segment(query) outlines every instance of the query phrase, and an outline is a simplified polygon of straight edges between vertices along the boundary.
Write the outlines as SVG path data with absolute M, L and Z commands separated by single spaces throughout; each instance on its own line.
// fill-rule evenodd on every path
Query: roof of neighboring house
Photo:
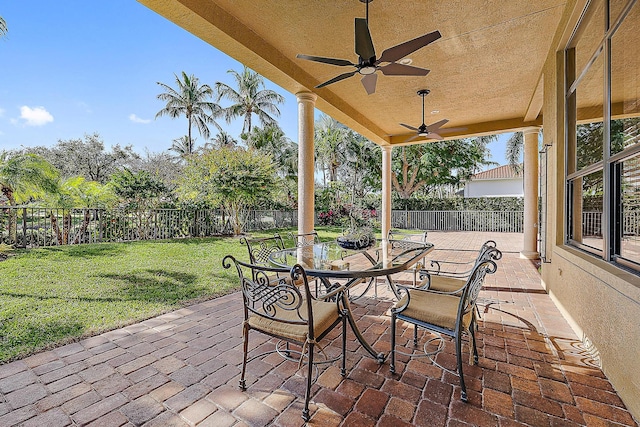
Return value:
M 510 165 L 499 166 L 499 167 L 478 173 L 472 176 L 471 180 L 507 179 L 518 178 L 522 178 L 522 173 L 516 173 Z

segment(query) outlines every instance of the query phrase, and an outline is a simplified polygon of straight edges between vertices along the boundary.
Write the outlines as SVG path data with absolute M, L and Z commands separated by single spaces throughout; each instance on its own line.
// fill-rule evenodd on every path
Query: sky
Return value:
M 137 153 L 166 151 L 171 145 L 173 140 L 187 134 L 187 118 L 154 117 L 165 104 L 156 97 L 162 91 L 157 81 L 176 87 L 174 74 L 191 73 L 210 86 L 220 81 L 233 86 L 233 79 L 228 70 L 242 71 L 241 64 L 134 0 L 2 0 L 0 4 L 0 14 L 7 23 L 8 35 L 0 40 L 0 150 L 37 146 L 51 146 L 62 140 L 82 138 L 86 134 L 99 133 L 107 147 L 132 145 Z M 266 87 L 284 95 L 285 102 L 280 108 L 279 124 L 287 136 L 297 143 L 297 107 L 294 95 L 265 79 Z M 504 164 L 505 135 L 490 146 L 493 161 Z M 237 139 L 242 129 L 242 118 L 230 123 L 220 119 L 219 124 Z M 196 145 L 204 144 L 204 139 L 198 135 Z M 217 129 L 210 127 L 212 137 Z

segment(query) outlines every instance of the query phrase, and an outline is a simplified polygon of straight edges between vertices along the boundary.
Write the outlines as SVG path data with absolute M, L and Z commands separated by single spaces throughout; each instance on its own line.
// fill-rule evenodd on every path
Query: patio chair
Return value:
M 240 238 L 240 243 L 246 246 L 248 250 L 250 264 L 259 265 L 269 265 L 269 257 L 273 252 L 284 249 L 284 242 L 280 235 L 276 233 L 274 236 L 261 238 L 248 239 L 244 237 Z
M 414 232 L 402 230 L 393 229 L 388 231 L 388 240 L 392 248 L 407 249 L 414 247 L 415 243 L 420 243 L 427 244 L 427 231 Z M 425 266 L 425 260 L 423 257 L 421 264 L 418 264 L 413 270 L 413 285 L 417 286 L 417 274 Z
M 309 400 L 313 382 L 314 352 L 317 346 L 325 358 L 316 363 L 330 363 L 338 358 L 329 359 L 319 341 L 337 326 L 342 323 L 342 332 L 341 375 L 346 376 L 345 356 L 346 346 L 346 329 L 347 313 L 340 304 L 341 297 L 334 302 L 329 302 L 315 297 L 311 294 L 305 270 L 299 265 L 295 265 L 292 270 L 248 264 L 237 260 L 228 254 L 223 260 L 223 266 L 227 269 L 235 265 L 241 283 L 244 316 L 243 329 L 243 362 L 239 387 L 243 390 L 247 390 L 245 376 L 247 363 L 272 351 L 253 356 L 248 360 L 249 345 L 249 331 L 253 330 L 279 339 L 283 342 L 296 344 L 301 347 L 301 351 L 293 351 L 288 347 L 281 351 L 277 344 L 275 351 L 292 361 L 291 352 L 300 355 L 297 361 L 300 367 L 305 358 L 308 365 L 306 390 L 302 417 L 305 421 L 309 420 Z M 301 280 L 302 285 L 294 284 Z
M 467 395 L 462 366 L 462 335 L 467 333 L 469 337 L 470 357 L 473 356 L 473 363 L 477 364 L 478 360 L 474 326 L 475 306 L 480 289 L 487 273 L 495 273 L 497 266 L 493 260 L 485 260 L 476 264 L 468 278 L 460 296 L 443 293 L 427 289 L 400 287 L 403 291 L 403 296 L 391 310 L 391 348 L 390 371 L 395 374 L 396 338 L 396 322 L 400 320 L 413 324 L 415 328 L 421 327 L 438 334 L 452 337 L 455 343 L 457 364 L 456 372 L 460 379 L 461 393 L 461 400 L 467 402 Z M 444 342 L 440 336 L 440 344 L 435 352 L 428 353 L 425 343 L 425 353 L 433 362 L 437 364 L 432 356 L 437 355 L 444 347 Z
M 469 276 L 476 265 L 484 260 L 491 260 L 496 261 L 502 259 L 502 252 L 496 248 L 496 242 L 492 240 L 487 240 L 481 247 L 475 260 L 467 262 L 462 262 L 431 260 L 429 268 L 425 267 L 419 271 L 419 275 L 422 280 L 418 286 L 422 288 L 427 289 L 454 294 L 460 294 L 462 289 L 466 283 Z
M 300 247 L 305 246 L 312 245 L 320 242 L 318 234 L 315 230 L 307 233 L 300 233 L 296 234 L 292 233 L 289 233 L 288 237 L 294 241 L 296 247 Z

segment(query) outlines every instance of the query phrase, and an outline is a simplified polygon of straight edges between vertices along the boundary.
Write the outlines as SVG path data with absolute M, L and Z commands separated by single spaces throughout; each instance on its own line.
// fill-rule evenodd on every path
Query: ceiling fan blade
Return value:
M 401 126 L 405 126 L 404 127 L 417 132 L 418 130 L 418 128 L 402 123 L 400 123 Z
M 315 87 L 317 88 L 321 88 L 334 83 L 342 80 L 352 76 L 358 71 L 356 69 L 355 71 L 342 74 L 335 77 Z
M 440 128 L 441 127 L 449 121 L 448 119 L 444 119 L 432 124 L 427 127 L 429 132 L 437 132 Z
M 418 138 L 420 136 L 417 134 L 408 139 L 404 141 L 405 143 L 410 142 Z
M 425 138 L 430 139 L 443 140 L 443 137 L 436 133 L 431 132 L 425 136 L 427 137 Z
M 314 56 L 299 54 L 296 57 L 300 59 L 329 64 L 339 66 L 356 66 L 349 61 L 341 59 Z
M 379 68 L 385 75 L 407 75 L 424 76 L 428 74 L 431 70 L 411 66 L 395 63 L 391 63 L 385 66 Z
M 369 95 L 375 93 L 376 87 L 377 78 L 377 74 L 373 73 L 375 74 L 365 75 L 361 80 L 361 82 L 368 94 Z
M 362 18 L 355 18 L 355 51 L 362 59 L 366 61 L 371 58 L 375 57 L 375 51 L 370 33 L 366 19 Z
M 468 129 L 465 127 L 458 127 L 454 128 L 440 129 L 439 132 L 441 134 L 452 133 L 461 131 L 465 131 Z
M 437 31 L 432 32 L 408 41 L 387 49 L 383 51 L 382 55 L 377 62 L 394 62 L 408 55 L 440 38 L 441 36 L 440 32 L 436 30 Z

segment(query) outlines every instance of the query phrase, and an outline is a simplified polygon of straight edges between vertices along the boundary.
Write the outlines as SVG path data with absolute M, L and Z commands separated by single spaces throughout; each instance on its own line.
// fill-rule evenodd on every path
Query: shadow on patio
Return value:
M 425 360 L 400 356 L 396 375 L 390 375 L 388 361 L 381 365 L 367 356 L 349 331 L 347 360 L 348 378 L 341 378 L 338 364 L 322 367 L 313 390 L 310 425 L 391 426 L 515 426 L 636 425 L 597 364 L 597 357 L 582 344 L 541 287 L 536 264 L 517 256 L 522 244 L 522 234 L 462 233 L 431 232 L 428 239 L 437 245 L 432 258 L 474 259 L 475 252 L 486 239 L 495 238 L 504 255 L 495 274 L 488 276 L 480 296 L 482 316 L 478 338 L 480 365 L 465 367 L 470 403 L 461 403 L 457 377 Z M 234 293 L 69 345 L 0 366 L 0 425 L 184 426 L 198 425 L 233 426 L 298 426 L 304 424 L 300 416 L 304 379 L 302 371 L 296 375 L 297 365 L 274 354 L 249 362 L 246 393 L 237 388 L 241 359 L 241 296 Z M 389 308 L 393 301 L 380 285 L 378 299 L 364 297 L 352 306 L 366 339 L 379 351 L 389 351 Z M 250 333 L 250 346 L 258 351 L 275 345 L 260 334 Z M 436 359 L 443 367 L 453 367 L 456 359 L 451 344 Z M 340 341 L 336 332 L 328 352 L 339 352 Z M 411 341 L 413 332 L 405 328 L 398 343 Z

